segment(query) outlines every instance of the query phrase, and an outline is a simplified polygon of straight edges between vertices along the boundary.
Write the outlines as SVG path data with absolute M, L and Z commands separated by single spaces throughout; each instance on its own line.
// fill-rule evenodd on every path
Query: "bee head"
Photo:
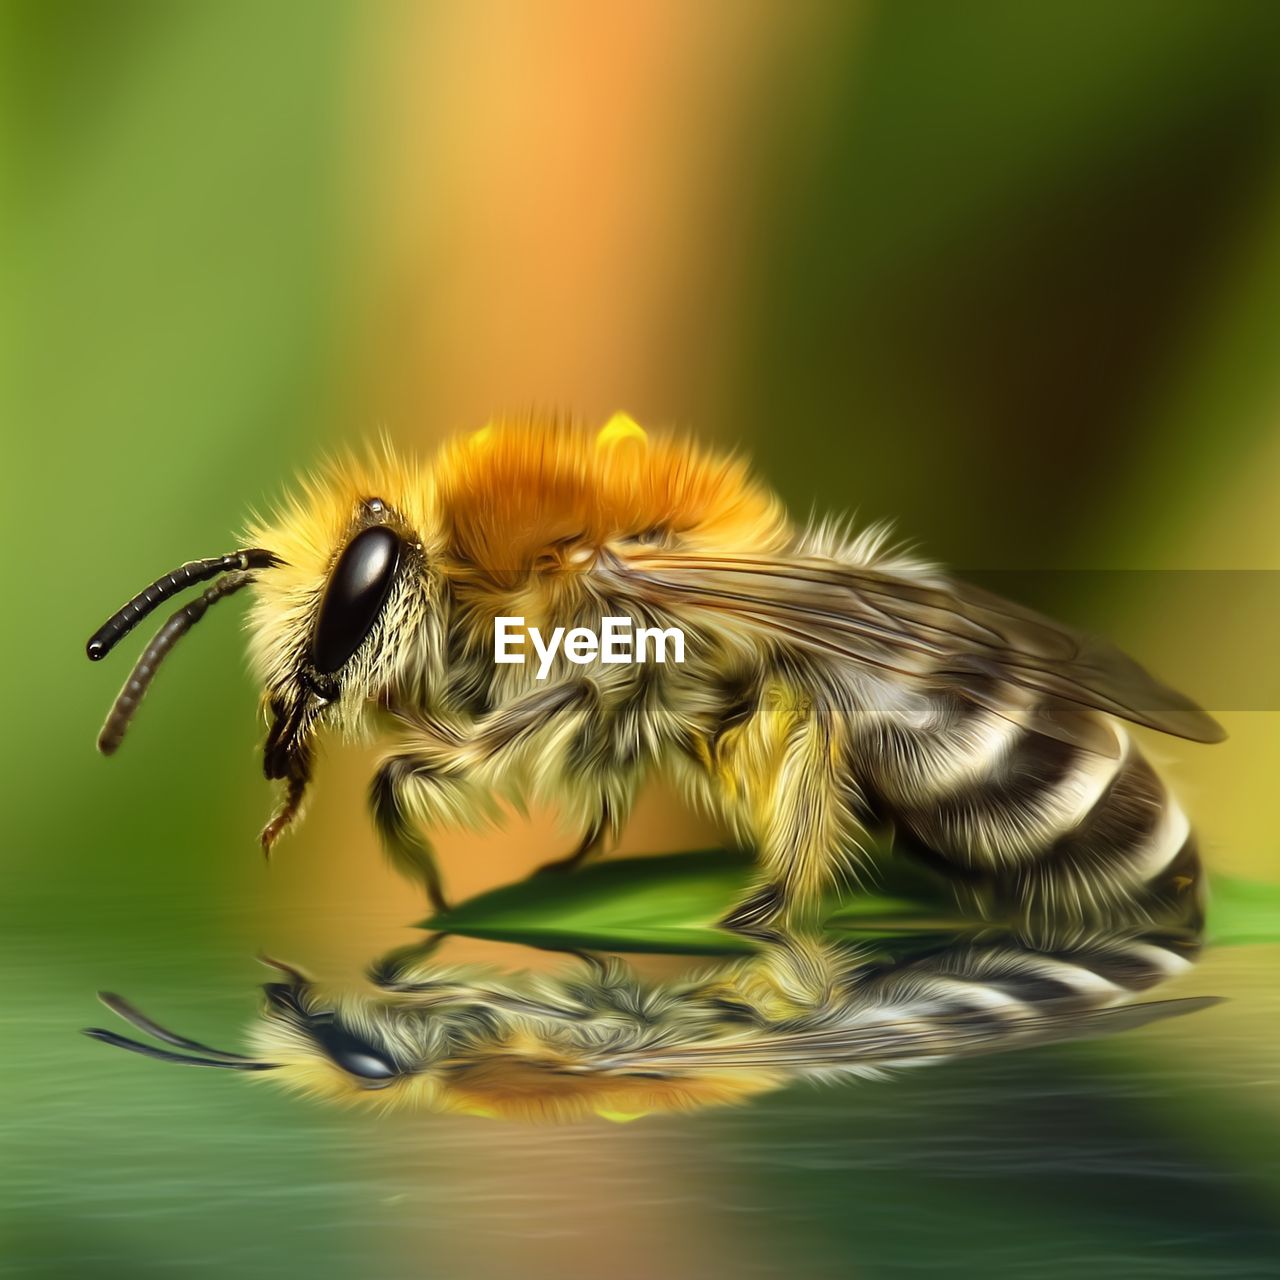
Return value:
M 250 624 L 252 660 L 263 683 L 263 705 L 270 723 L 263 759 L 265 775 L 287 783 L 286 805 L 262 834 L 267 849 L 296 816 L 311 767 L 315 731 L 327 725 L 352 738 L 363 735 L 376 708 L 394 705 L 429 685 L 438 671 L 442 631 L 436 609 L 434 517 L 426 478 L 388 454 L 368 463 L 346 462 L 309 483 L 271 522 L 254 527 L 252 538 L 276 549 L 282 563 L 258 579 Z
M 101 1028 L 86 1028 L 86 1035 L 112 1046 L 166 1062 L 258 1073 L 273 1072 L 288 1086 L 327 1097 L 356 1098 L 391 1087 L 414 1076 L 425 1050 L 408 1033 L 411 1024 L 422 1024 L 423 1018 L 411 1015 L 382 1020 L 392 1030 L 389 1039 L 379 1033 L 374 1001 L 326 995 L 298 970 L 265 957 L 263 961 L 279 971 L 285 980 L 266 983 L 261 1014 L 251 1033 L 256 1053 L 247 1055 L 220 1050 L 170 1031 L 115 994 L 99 993 L 101 1002 L 135 1029 L 171 1048 L 163 1048 Z
M 263 1008 L 250 1036 L 259 1057 L 276 1063 L 280 1083 L 303 1092 L 332 1099 L 358 1101 L 372 1094 L 384 1094 L 380 1102 L 389 1103 L 406 1083 L 415 1079 L 429 1057 L 432 1037 L 428 1017 L 417 1009 L 388 1015 L 381 1000 L 322 990 L 289 966 L 278 965 L 287 980 L 265 984 Z
M 305 483 L 272 520 L 255 522 L 244 550 L 187 564 L 149 585 L 100 627 L 86 646 L 90 659 L 98 660 L 163 601 L 196 583 L 213 581 L 204 593 L 172 615 L 147 648 L 118 697 L 99 737 L 99 748 L 108 755 L 118 748 L 158 667 L 176 642 L 216 601 L 252 583 L 257 600 L 251 615 L 251 655 L 263 683 L 263 705 L 271 721 L 264 752 L 265 775 L 287 781 L 287 803 L 262 835 L 267 848 L 297 815 L 310 772 L 314 731 L 324 722 L 353 737 L 364 731 L 371 707 L 395 704 L 402 694 L 427 682 L 438 667 L 440 629 L 433 606 L 434 512 L 427 478 L 387 451 L 365 461 L 345 458 Z
M 272 1082 L 323 1099 L 384 1109 L 405 1108 L 529 1122 L 571 1122 L 597 1117 L 615 1120 L 733 1103 L 772 1085 L 772 1078 L 752 1072 L 671 1068 L 641 1062 L 648 1046 L 666 1051 L 695 1044 L 722 1024 L 722 1014 L 699 999 L 686 1016 L 683 983 L 647 992 L 627 970 L 561 979 L 525 973 L 500 977 L 480 971 L 424 969 L 377 994 L 323 991 L 302 980 L 268 984 L 265 1008 L 252 1034 L 257 1055 L 278 1065 Z M 638 995 L 645 1011 L 632 1006 Z

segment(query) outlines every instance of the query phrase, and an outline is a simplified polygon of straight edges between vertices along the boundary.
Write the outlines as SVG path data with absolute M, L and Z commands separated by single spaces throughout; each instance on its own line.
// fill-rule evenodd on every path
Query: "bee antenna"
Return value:
M 113 704 L 98 738 L 98 750 L 105 755 L 111 755 L 118 749 L 137 710 L 161 663 L 181 637 L 202 618 L 210 605 L 240 590 L 254 579 L 253 573 L 237 572 L 221 578 L 198 597 L 173 614 L 164 624 L 141 655 Z
M 270 567 L 281 562 L 274 553 L 260 548 L 251 548 L 221 556 L 188 562 L 150 584 L 113 614 L 90 638 L 86 646 L 87 656 L 93 661 L 100 661 L 141 621 L 166 600 L 190 586 L 231 571 Z
M 245 1055 L 221 1050 L 177 1034 L 150 1018 L 125 999 L 111 992 L 98 992 L 98 999 L 104 1006 L 139 1030 L 174 1047 L 193 1051 L 200 1055 L 232 1061 L 253 1061 Z
M 254 1060 L 230 1061 L 226 1059 L 184 1055 L 150 1046 L 101 1028 L 85 1028 L 82 1033 L 91 1038 L 115 1047 L 153 1059 L 180 1064 L 224 1069 L 238 1071 L 263 1071 L 277 1069 L 279 1064 Z
M 285 975 L 293 986 L 307 986 L 311 985 L 311 979 L 297 967 L 277 959 L 261 951 L 256 958 L 263 965 Z

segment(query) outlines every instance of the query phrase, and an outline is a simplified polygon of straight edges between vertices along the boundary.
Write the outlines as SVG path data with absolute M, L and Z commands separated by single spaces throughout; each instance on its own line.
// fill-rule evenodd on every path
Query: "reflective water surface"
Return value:
M 74 1033 L 89 1022 L 148 1039 L 91 1002 L 94 987 L 112 983 L 160 1024 L 229 1052 L 287 1052 L 288 1037 L 244 1031 L 265 972 L 243 952 L 188 936 L 139 939 L 135 954 L 104 959 L 69 946 L 55 969 L 30 963 L 20 937 L 10 937 L 24 1067 L 10 1090 L 6 1200 L 13 1219 L 9 1274 L 271 1275 L 286 1265 L 321 1275 L 483 1277 L 942 1274 L 1073 1276 L 1086 1266 L 1094 1275 L 1274 1275 L 1280 1242 L 1278 947 L 1209 948 L 1196 967 L 1153 961 L 1118 964 L 1115 944 L 1088 953 L 1094 971 L 1150 988 L 1141 965 L 1158 963 L 1164 980 L 1138 997 L 1149 1002 L 1225 995 L 1227 1001 L 1081 1043 L 1041 1045 L 1006 1054 L 1019 1037 L 1035 1038 L 956 985 L 999 969 L 1004 991 L 1039 1007 L 1037 1026 L 1070 1019 L 1098 1002 L 1026 980 L 1026 961 L 976 956 L 971 940 L 905 963 L 857 968 L 844 948 L 803 944 L 767 948 L 759 957 L 688 961 L 634 957 L 605 964 L 505 948 L 497 975 L 456 967 L 449 944 L 383 969 L 384 985 L 300 988 L 284 973 L 275 1015 L 299 1005 L 330 1019 L 336 1015 L 401 1069 L 424 1044 L 424 1003 L 465 1025 L 473 1053 L 537 1060 L 543 1081 L 552 1049 L 561 1083 L 589 1060 L 614 1072 L 688 1071 L 680 1055 L 697 1046 L 700 1079 L 710 1070 L 736 1080 L 739 1105 L 618 1122 L 659 1100 L 653 1078 L 628 1083 L 623 1096 L 553 1109 L 559 1119 L 604 1110 L 569 1125 L 432 1112 L 442 1104 L 439 1090 L 418 1092 L 420 1108 L 383 1111 L 400 1083 L 362 1089 L 333 1082 L 351 1063 L 349 1042 L 319 1066 L 294 1040 L 295 1084 L 376 1103 L 347 1109 L 266 1086 L 272 1074 L 185 1070 L 107 1049 Z M 528 1109 L 529 1077 L 444 1100 L 446 1107 L 492 1115 Z M 888 1057 L 929 1063 L 870 1079 L 854 1078 L 850 1065 L 883 1066 Z M 944 1062 L 934 1060 L 961 1044 L 982 1054 Z

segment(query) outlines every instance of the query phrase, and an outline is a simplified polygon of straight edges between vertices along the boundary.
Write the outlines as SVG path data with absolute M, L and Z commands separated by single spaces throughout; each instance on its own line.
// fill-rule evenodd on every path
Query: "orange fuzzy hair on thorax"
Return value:
M 599 547 L 614 539 L 676 537 L 690 547 L 769 551 L 779 546 L 787 534 L 786 516 L 776 496 L 752 478 L 745 463 L 736 457 L 711 453 L 688 441 L 668 436 L 650 437 L 628 417 L 619 413 L 599 432 L 560 422 L 498 422 L 444 447 L 434 471 L 447 549 L 455 559 L 498 576 L 528 569 L 551 547 L 571 541 Z
M 434 1096 L 437 1110 L 528 1123 L 572 1123 L 596 1116 L 619 1123 L 652 1115 L 742 1104 L 785 1083 L 783 1073 L 761 1069 L 707 1071 L 671 1078 L 638 1078 L 594 1072 L 575 1074 L 560 1067 L 554 1060 L 532 1055 L 458 1066 Z

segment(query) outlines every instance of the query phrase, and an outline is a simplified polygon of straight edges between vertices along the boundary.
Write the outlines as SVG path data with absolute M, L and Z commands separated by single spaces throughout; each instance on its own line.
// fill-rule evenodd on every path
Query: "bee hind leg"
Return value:
M 755 839 L 763 876 L 720 921 L 721 927 L 757 935 L 776 925 L 801 930 L 819 922 L 825 891 L 844 874 L 850 874 L 863 836 L 858 792 L 845 764 L 845 754 L 835 718 L 795 688 L 780 682 L 768 689 L 757 712 L 735 728 L 732 738 L 721 746 L 715 765 L 734 778 L 744 822 Z
M 736 933 L 766 941 L 778 940 L 781 936 L 772 926 L 786 916 L 788 905 L 785 886 L 775 882 L 768 882 L 755 889 L 717 922 L 719 927 Z

